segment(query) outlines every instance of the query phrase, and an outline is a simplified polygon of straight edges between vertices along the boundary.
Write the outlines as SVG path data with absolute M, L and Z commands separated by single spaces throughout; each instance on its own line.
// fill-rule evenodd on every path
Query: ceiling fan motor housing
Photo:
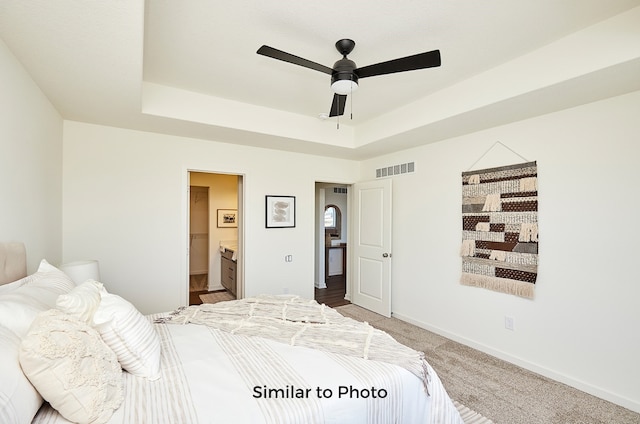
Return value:
M 342 80 L 350 80 L 356 83 L 358 82 L 358 77 L 354 71 L 356 68 L 356 64 L 352 61 L 346 58 L 338 60 L 333 67 L 334 72 L 332 73 L 331 82 L 332 84 L 337 81 Z

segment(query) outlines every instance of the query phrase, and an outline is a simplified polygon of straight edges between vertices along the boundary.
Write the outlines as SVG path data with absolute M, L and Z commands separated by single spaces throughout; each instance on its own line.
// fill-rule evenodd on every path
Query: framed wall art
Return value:
M 237 227 L 237 209 L 217 209 L 217 228 L 233 228 Z
M 295 227 L 295 196 L 284 196 L 266 195 L 266 214 L 265 216 L 266 228 L 290 228 Z

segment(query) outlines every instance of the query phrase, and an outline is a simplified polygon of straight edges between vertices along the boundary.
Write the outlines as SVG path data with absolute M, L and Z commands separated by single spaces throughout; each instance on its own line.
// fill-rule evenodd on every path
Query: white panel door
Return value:
M 353 195 L 354 238 L 352 296 L 353 303 L 387 317 L 391 317 L 391 210 L 391 178 L 355 184 L 352 191 Z

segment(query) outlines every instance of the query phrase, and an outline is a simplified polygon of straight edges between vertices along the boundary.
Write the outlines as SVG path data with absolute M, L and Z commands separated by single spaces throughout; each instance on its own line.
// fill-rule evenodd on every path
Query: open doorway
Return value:
M 345 184 L 317 182 L 316 187 L 316 249 L 315 272 L 315 300 L 332 307 L 349 304 L 347 292 L 348 271 L 347 267 L 348 249 L 348 196 L 349 186 Z
M 231 300 L 242 297 L 242 281 L 239 263 L 241 248 L 239 241 L 242 233 L 241 211 L 242 189 L 242 175 L 201 172 L 189 172 L 189 239 L 188 255 L 189 277 L 189 304 L 214 303 L 218 301 Z

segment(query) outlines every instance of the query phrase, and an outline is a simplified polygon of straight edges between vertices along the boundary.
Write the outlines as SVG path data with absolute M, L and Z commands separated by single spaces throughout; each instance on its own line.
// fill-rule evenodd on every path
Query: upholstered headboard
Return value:
M 0 285 L 8 283 L 19 279 L 27 275 L 26 258 L 26 251 L 23 243 L 15 242 L 8 243 L 0 243 Z

